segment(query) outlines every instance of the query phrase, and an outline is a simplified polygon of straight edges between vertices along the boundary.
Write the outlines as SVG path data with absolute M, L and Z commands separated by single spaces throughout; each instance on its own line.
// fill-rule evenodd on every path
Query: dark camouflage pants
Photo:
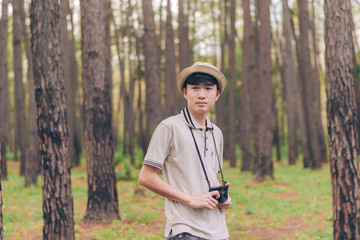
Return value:
M 181 233 L 175 236 L 172 235 L 172 232 L 170 232 L 169 237 L 166 238 L 166 240 L 204 240 L 203 238 L 197 237 L 192 235 L 188 233 Z M 226 240 L 225 238 L 224 240 Z

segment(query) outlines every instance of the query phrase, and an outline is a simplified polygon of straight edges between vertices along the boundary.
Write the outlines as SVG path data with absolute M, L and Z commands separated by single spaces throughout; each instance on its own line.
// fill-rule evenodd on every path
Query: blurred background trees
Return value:
M 157 124 L 165 117 L 178 112 L 185 104 L 176 89 L 175 83 L 178 72 L 196 61 L 208 61 L 218 66 L 227 77 L 229 84 L 211 116 L 223 130 L 226 144 L 225 156 L 234 168 L 240 160 L 241 170 L 255 172 L 264 165 L 264 157 L 269 161 L 266 168 L 270 171 L 272 159 L 288 159 L 290 165 L 301 159 L 305 168 L 320 168 L 322 163 L 327 161 L 325 102 L 326 98 L 324 79 L 324 42 L 322 0 L 272 1 L 266 9 L 255 1 L 221 1 L 217 0 L 205 1 L 183 0 L 179 1 L 149 0 L 143 1 L 123 0 L 110 2 L 107 10 L 106 27 L 108 36 L 105 40 L 109 49 L 107 74 L 111 74 L 111 99 L 114 145 L 130 156 L 132 164 L 136 164 L 134 158 L 134 151 L 140 150 L 144 153 L 151 134 Z M 6 146 L 6 151 L 14 152 L 15 158 L 21 161 L 21 174 L 26 175 L 26 165 L 37 164 L 36 141 L 34 133 L 34 104 L 32 66 L 29 29 L 29 0 L 2 1 L 1 34 L 1 54 L 2 109 L 1 122 L 6 138 L 2 140 Z M 82 74 L 80 17 L 81 7 L 79 0 L 61 1 L 60 33 L 62 67 L 64 73 L 70 160 L 73 167 L 79 165 L 84 143 L 84 96 L 83 90 L 87 83 Z M 353 23 L 354 62 L 358 55 L 356 27 Z M 359 8 L 353 8 L 355 17 Z M 6 179 L 6 166 L 2 175 Z
M 88 169 L 89 178 L 99 179 L 102 173 L 96 171 L 104 167 L 112 176 L 116 161 L 116 152 L 125 156 L 133 167 L 139 167 L 151 135 L 157 125 L 163 118 L 178 113 L 186 105 L 176 88 L 176 77 L 181 70 L 197 61 L 205 61 L 215 64 L 228 78 L 228 86 L 220 98 L 210 116 L 223 131 L 226 149 L 224 154 L 231 167 L 237 167 L 242 171 L 252 171 L 259 182 L 273 177 L 273 160 L 295 164 L 300 160 L 304 168 L 319 169 L 327 160 L 329 152 L 326 111 L 325 56 L 324 26 L 325 18 L 322 0 L 236 0 L 180 0 L 176 1 L 152 0 L 139 0 L 103 1 L 101 14 L 89 1 L 65 0 L 60 2 L 59 45 L 64 84 L 65 100 L 64 105 L 68 140 L 69 166 L 79 166 L 84 155 L 93 169 Z M 21 175 L 25 176 L 27 187 L 36 184 L 36 176 L 40 173 L 39 140 L 38 129 L 40 120 L 36 112 L 33 70 L 35 66 L 30 45 L 30 21 L 35 16 L 30 15 L 30 0 L 1 0 L 0 40 L 0 111 L 2 180 L 7 178 L 6 166 L 7 156 L 14 156 L 14 160 L 21 162 Z M 349 1 L 349 15 L 351 50 L 351 66 L 353 77 L 355 111 L 360 114 L 360 103 L 357 26 L 360 10 L 358 0 Z M 116 201 L 117 192 L 109 191 L 112 201 Z M 356 135 L 360 132 L 358 116 L 356 120 Z M 113 185 L 113 179 L 105 182 L 109 185 Z M 100 166 L 91 165 L 92 161 Z M 117 206 L 112 205 L 117 213 Z

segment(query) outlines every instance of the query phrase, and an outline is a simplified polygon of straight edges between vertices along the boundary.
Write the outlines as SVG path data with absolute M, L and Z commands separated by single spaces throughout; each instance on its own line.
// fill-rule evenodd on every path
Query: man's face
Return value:
M 185 98 L 187 101 L 189 109 L 191 109 L 194 114 L 202 114 L 206 113 L 206 114 L 212 109 L 220 95 L 220 90 L 217 90 L 217 85 L 207 86 L 203 83 L 201 83 L 197 85 L 193 85 L 187 84 L 185 89 L 184 87 L 183 90 L 183 94 Z

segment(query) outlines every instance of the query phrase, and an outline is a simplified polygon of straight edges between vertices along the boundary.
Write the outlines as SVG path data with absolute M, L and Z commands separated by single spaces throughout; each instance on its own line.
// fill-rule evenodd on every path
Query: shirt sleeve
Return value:
M 160 123 L 155 130 L 152 136 L 148 147 L 147 152 L 144 158 L 143 165 L 147 165 L 155 167 L 161 170 L 167 157 L 169 155 L 170 149 L 171 144 L 173 140 L 173 134 L 171 130 L 168 126 L 163 123 Z

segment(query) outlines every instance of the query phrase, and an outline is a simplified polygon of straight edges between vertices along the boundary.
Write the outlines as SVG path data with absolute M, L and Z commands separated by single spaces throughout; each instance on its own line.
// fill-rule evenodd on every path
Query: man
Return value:
M 215 67 L 208 63 L 198 62 L 183 70 L 179 75 L 177 82 L 178 89 L 187 101 L 187 107 L 179 114 L 163 120 L 157 127 L 152 136 L 139 177 L 140 184 L 165 198 L 165 212 L 167 219 L 165 234 L 166 239 L 228 239 L 229 235 L 226 224 L 224 211 L 228 210 L 231 204 L 231 197 L 221 204 L 217 200 L 220 196 L 218 191 L 209 191 L 209 186 L 213 187 L 220 185 L 217 175 L 221 169 L 223 150 L 223 136 L 221 130 L 209 120 L 208 115 L 226 86 L 226 77 Z M 163 179 L 158 176 L 158 169 L 162 169 Z

